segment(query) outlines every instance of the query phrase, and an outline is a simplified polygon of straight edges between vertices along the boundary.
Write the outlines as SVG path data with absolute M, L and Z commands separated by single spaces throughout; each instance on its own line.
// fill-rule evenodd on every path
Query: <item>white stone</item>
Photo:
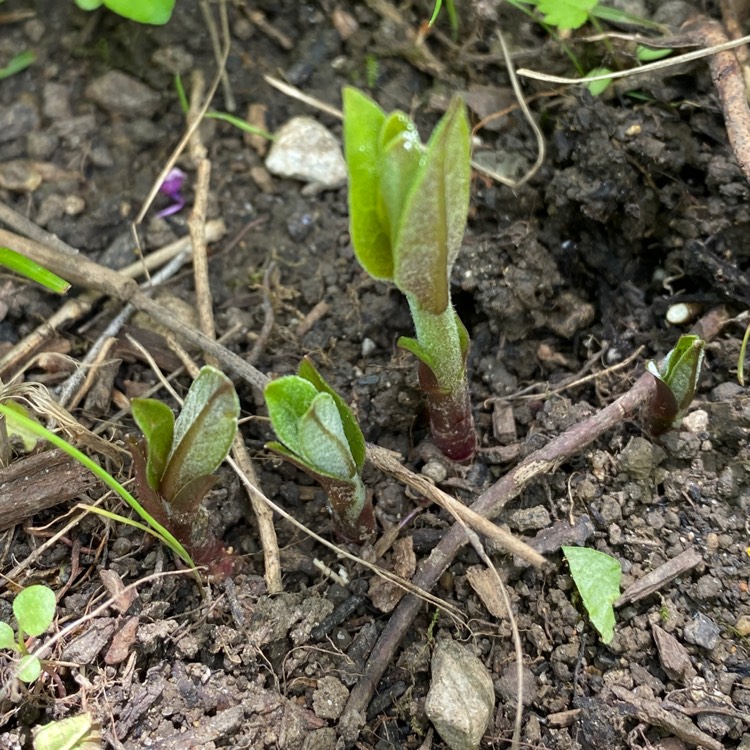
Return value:
M 442 640 L 436 645 L 431 664 L 432 674 L 432 683 L 425 702 L 425 712 L 441 737 L 452 750 L 477 750 L 494 710 L 494 691 L 492 679 L 488 671 L 478 658 L 466 647 L 452 640 Z
M 334 136 L 321 124 L 315 120 L 307 117 L 295 117 L 282 126 L 277 132 L 265 165 L 269 172 L 278 176 L 300 180 L 325 189 L 337 188 L 345 183 L 347 176 L 346 164 L 339 144 Z

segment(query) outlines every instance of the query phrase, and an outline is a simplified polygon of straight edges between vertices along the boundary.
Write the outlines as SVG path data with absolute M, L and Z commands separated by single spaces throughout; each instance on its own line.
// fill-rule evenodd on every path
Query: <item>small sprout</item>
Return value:
M 17 633 L 6 623 L 0 621 L 0 648 L 12 650 L 20 656 L 16 671 L 17 678 L 26 683 L 33 683 L 42 672 L 42 665 L 39 658 L 28 652 L 25 642 L 26 636 L 37 637 L 45 633 L 53 622 L 56 610 L 56 598 L 54 592 L 44 585 L 32 585 L 19 592 L 13 601 L 13 611 L 17 624 Z
M 349 204 L 352 241 L 356 255 L 363 268 L 374 278 L 393 282 L 407 298 L 416 330 L 416 339 L 401 337 L 398 344 L 418 357 L 420 386 L 426 395 L 433 439 L 447 457 L 466 463 L 473 458 L 477 446 L 465 369 L 470 337 L 451 305 L 449 278 L 461 244 L 468 214 L 471 166 L 469 127 L 465 107 L 460 98 L 454 98 L 426 146 L 421 143 L 415 124 L 402 112 L 385 113 L 372 99 L 350 87 L 343 92 L 345 154 L 349 172 Z
M 266 387 L 264 393 L 271 423 L 280 442 L 270 442 L 267 447 L 305 471 L 318 481 L 327 493 L 331 512 L 337 532 L 347 539 L 359 542 L 372 535 L 375 529 L 371 499 L 361 479 L 361 472 L 365 458 L 365 441 L 354 414 L 345 402 L 320 375 L 309 360 L 305 359 L 300 365 L 297 375 L 287 376 L 271 381 Z
M 603 643 L 609 644 L 614 636 L 615 617 L 613 605 L 620 595 L 621 566 L 618 560 L 604 553 L 589 548 L 575 547 L 563 547 L 562 550 L 570 568 L 571 576 L 581 596 L 582 601 L 592 623 L 601 636 Z
M 683 335 L 662 362 L 658 365 L 653 361 L 647 362 L 647 370 L 656 378 L 656 389 L 655 394 L 649 406 L 646 420 L 648 429 L 651 434 L 657 436 L 677 427 L 693 399 L 701 371 L 704 355 L 705 344 L 697 335 Z
M 593 81 L 586 86 L 592 96 L 596 97 L 602 94 L 612 83 L 612 78 L 606 78 L 601 80 Z M 614 72 L 610 68 L 602 67 L 598 67 L 591 70 L 585 77 L 596 77 Z
M 169 172 L 159 188 L 160 192 L 173 202 L 155 215 L 159 218 L 163 218 L 177 213 L 182 210 L 186 202 L 181 191 L 186 176 L 183 171 L 175 167 Z
M 150 513 L 188 547 L 193 549 L 196 563 L 209 563 L 225 559 L 229 554 L 209 531 L 201 505 L 203 499 L 217 479 L 213 473 L 227 456 L 236 432 L 240 409 L 239 400 L 231 380 L 215 368 L 206 366 L 202 368 L 189 390 L 180 414 L 176 420 L 167 405 L 155 399 L 134 399 L 132 403 L 133 415 L 146 440 L 145 450 L 139 445 L 133 448 L 135 471 L 141 501 Z

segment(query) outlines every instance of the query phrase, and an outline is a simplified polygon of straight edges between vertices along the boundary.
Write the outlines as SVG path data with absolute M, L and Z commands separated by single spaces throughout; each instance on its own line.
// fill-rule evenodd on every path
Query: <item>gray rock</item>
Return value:
M 346 166 L 341 149 L 336 139 L 322 124 L 308 117 L 294 117 L 279 129 L 265 163 L 266 168 L 275 175 L 299 180 L 315 185 L 320 188 L 333 189 L 345 183 L 347 175 Z
M 451 640 L 444 640 L 437 643 L 432 659 L 432 683 L 425 702 L 425 712 L 446 744 L 453 750 L 476 750 L 487 727 L 494 708 L 494 692 L 492 679 L 488 671 L 476 656 L 466 647 Z
M 649 478 L 657 463 L 652 444 L 646 439 L 639 437 L 633 437 L 626 447 L 621 452 L 619 458 L 622 470 L 637 480 L 645 480 Z
M 519 509 L 509 514 L 508 522 L 511 527 L 520 531 L 547 529 L 552 523 L 549 512 L 544 506 L 540 505 L 532 508 Z
M 318 681 L 318 686 L 312 696 L 314 713 L 320 718 L 336 720 L 340 717 L 349 695 L 349 690 L 340 680 L 332 676 L 325 676 Z
M 32 103 L 21 100 L 1 109 L 0 112 L 0 143 L 5 143 L 21 136 L 26 136 L 28 132 L 36 128 L 39 123 L 39 114 L 37 108 Z
M 712 650 L 716 645 L 719 639 L 720 629 L 712 620 L 702 613 L 698 613 L 691 622 L 686 625 L 684 629 L 684 639 L 689 643 L 700 646 L 708 650 Z
M 160 95 L 142 82 L 120 71 L 111 70 L 94 80 L 85 90 L 85 95 L 111 114 L 148 117 L 154 114 L 160 105 L 161 99 Z

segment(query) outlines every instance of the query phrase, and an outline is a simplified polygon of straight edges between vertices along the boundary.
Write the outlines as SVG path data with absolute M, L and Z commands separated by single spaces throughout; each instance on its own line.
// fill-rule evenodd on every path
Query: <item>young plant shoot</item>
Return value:
M 705 342 L 697 335 L 682 335 L 675 346 L 660 364 L 650 360 L 646 367 L 656 380 L 656 390 L 647 412 L 646 418 L 647 428 L 652 435 L 658 436 L 678 426 L 694 397 L 701 371 L 704 356 Z
M 229 553 L 209 529 L 209 520 L 201 502 L 216 480 L 213 473 L 227 456 L 236 432 L 240 409 L 239 400 L 231 380 L 215 368 L 206 366 L 202 368 L 189 390 L 177 420 L 166 404 L 154 399 L 134 399 L 131 404 L 134 419 L 144 435 L 146 444 L 133 445 L 134 468 L 141 501 L 151 515 L 187 547 L 198 564 L 210 564 L 213 572 L 219 575 L 231 572 L 232 564 Z
M 38 637 L 45 633 L 53 622 L 56 610 L 56 597 L 53 591 L 44 585 L 35 584 L 22 590 L 16 596 L 13 603 L 13 611 L 17 624 L 17 633 L 7 623 L 0 621 L 0 649 L 8 649 L 17 653 L 19 657 L 16 674 L 19 680 L 28 684 L 34 682 L 41 674 L 42 664 L 39 658 L 29 653 L 25 642 L 27 637 Z
M 402 112 L 385 113 L 374 101 L 357 90 L 348 87 L 343 92 L 345 155 L 349 171 L 349 204 L 352 241 L 357 258 L 366 271 L 376 279 L 392 281 L 408 299 L 417 338 L 400 337 L 398 344 L 419 358 L 419 381 L 427 399 L 431 433 L 436 444 L 447 457 L 460 462 L 470 462 L 477 449 L 465 366 L 469 347 L 469 335 L 450 303 L 449 275 L 460 247 L 467 220 L 470 184 L 470 134 L 464 103 L 455 97 L 426 145 L 422 145 L 415 124 Z
M 344 401 L 319 374 L 309 360 L 305 359 L 300 365 L 297 375 L 281 377 L 268 383 L 264 392 L 270 420 L 280 442 L 270 442 L 267 447 L 305 471 L 322 485 L 328 496 L 329 506 L 337 533 L 349 541 L 361 542 L 370 537 L 376 528 L 370 497 L 360 476 L 365 457 L 365 441 L 354 414 Z

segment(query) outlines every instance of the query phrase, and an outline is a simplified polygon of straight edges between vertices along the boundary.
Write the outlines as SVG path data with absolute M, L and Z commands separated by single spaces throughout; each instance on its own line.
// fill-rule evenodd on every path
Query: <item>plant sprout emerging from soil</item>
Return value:
M 398 344 L 419 358 L 419 383 L 427 398 L 432 438 L 444 454 L 455 461 L 468 462 L 474 457 L 476 442 L 466 372 L 469 336 L 450 302 L 449 275 L 459 250 L 467 220 L 470 184 L 470 137 L 465 105 L 455 97 L 425 147 L 421 142 L 415 124 L 399 110 L 388 115 L 370 98 L 351 87 L 343 93 L 345 155 L 349 170 L 349 204 L 352 242 L 360 264 L 374 278 L 391 281 L 406 295 L 416 330 L 416 339 L 400 337 Z
M 207 366 L 202 368 L 189 390 L 179 416 L 176 420 L 170 408 L 162 402 L 154 399 L 133 399 L 132 404 L 133 417 L 144 435 L 146 444 L 133 445 L 134 467 L 140 498 L 147 510 L 191 550 L 196 563 L 212 564 L 212 572 L 220 575 L 231 572 L 232 564 L 229 553 L 208 528 L 208 519 L 201 502 L 217 479 L 213 473 L 227 456 L 236 432 L 240 408 L 238 396 L 230 379 L 215 368 Z
M 656 391 L 648 410 L 646 421 L 649 432 L 653 435 L 658 436 L 678 426 L 694 397 L 704 358 L 705 343 L 697 335 L 683 335 L 659 365 L 653 361 L 647 362 L 647 369 L 656 378 Z
M 8 623 L 0 621 L 0 648 L 12 650 L 20 655 L 16 675 L 24 683 L 33 683 L 41 674 L 42 666 L 40 659 L 29 653 L 25 641 L 28 636 L 37 637 L 45 633 L 52 623 L 56 610 L 56 597 L 52 590 L 42 585 L 32 585 L 19 592 L 13 601 L 13 611 L 17 624 L 17 634 Z
M 321 376 L 309 360 L 303 360 L 296 375 L 282 377 L 272 381 L 266 387 L 264 393 L 271 423 L 280 441 L 268 443 L 268 448 L 305 471 L 322 485 L 326 492 L 336 531 L 350 541 L 363 541 L 375 531 L 375 523 L 370 497 L 361 479 L 361 471 L 365 458 L 365 440 L 353 412 L 344 401 Z

